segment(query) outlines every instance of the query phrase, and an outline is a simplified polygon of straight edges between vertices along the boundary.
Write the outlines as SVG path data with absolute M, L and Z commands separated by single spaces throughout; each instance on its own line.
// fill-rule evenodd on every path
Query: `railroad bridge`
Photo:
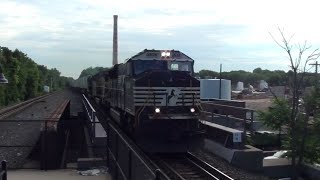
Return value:
M 132 139 L 127 136 L 101 107 L 96 104 L 93 100 L 78 92 L 70 90 L 63 90 L 44 95 L 0 110 L 0 158 L 7 161 L 2 163 L 3 168 L 0 179 L 5 180 L 8 173 L 6 169 L 40 169 L 46 171 L 60 169 L 76 169 L 80 172 L 94 173 L 93 169 L 103 173 L 103 179 L 159 179 L 163 180 L 176 179 L 268 179 L 263 176 L 253 175 L 234 167 L 235 166 L 255 172 L 263 172 L 263 151 L 244 144 L 245 134 L 253 133 L 249 125 L 252 124 L 252 111 L 244 108 L 244 104 L 240 102 L 233 102 L 233 108 L 229 102 L 220 101 L 203 103 L 203 110 L 200 121 L 206 133 L 199 141 L 203 143 L 198 147 L 190 147 L 190 151 L 183 153 L 161 154 L 152 154 L 144 152 L 138 147 Z M 85 171 L 89 169 L 93 171 Z

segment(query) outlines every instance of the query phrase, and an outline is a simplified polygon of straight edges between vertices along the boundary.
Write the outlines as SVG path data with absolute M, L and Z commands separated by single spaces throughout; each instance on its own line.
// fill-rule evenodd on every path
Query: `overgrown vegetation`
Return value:
M 273 129 L 278 131 L 278 141 L 277 145 L 281 147 L 281 137 L 282 131 L 284 126 L 287 125 L 290 120 L 290 107 L 287 100 L 280 98 L 274 97 L 273 102 L 272 100 L 272 105 L 273 106 L 269 107 L 268 111 L 258 111 L 258 117 L 265 123 L 263 124 Z
M 2 67 L 4 75 L 8 79 L 9 83 L 4 85 L 0 85 L 0 106 L 6 106 L 6 105 L 29 99 L 43 94 L 43 86 L 46 85 L 50 87 L 54 90 L 57 90 L 65 87 L 67 83 L 69 78 L 60 76 L 60 72 L 56 69 L 49 69 L 45 66 L 36 64 L 34 61 L 25 54 L 17 49 L 12 51 L 6 47 L 0 47 L 0 63 Z
M 307 55 L 306 54 L 311 47 L 312 46 L 308 46 L 306 42 L 302 45 L 293 46 L 290 42 L 291 38 L 287 39 L 282 30 L 278 29 L 282 39 L 278 41 L 273 38 L 278 45 L 287 53 L 291 69 L 291 73 L 288 74 L 289 76 L 288 86 L 290 87 L 290 97 L 286 100 L 275 99 L 271 108 L 266 112 L 260 114 L 260 118 L 268 126 L 281 131 L 281 128 L 285 128 L 288 135 L 283 144 L 284 148 L 289 150 L 293 169 L 292 179 L 298 179 L 299 173 L 301 173 L 302 167 L 302 162 L 311 162 L 309 163 L 318 162 L 319 164 L 320 154 L 320 139 L 319 135 L 320 127 L 320 120 L 319 116 L 320 104 L 320 91 L 317 73 L 315 77 L 316 81 L 312 82 L 313 87 L 312 92 L 303 96 L 301 93 L 306 81 L 307 70 L 306 66 L 317 59 L 320 55 L 317 48 Z M 297 53 L 296 58 L 294 52 L 294 47 L 297 47 Z

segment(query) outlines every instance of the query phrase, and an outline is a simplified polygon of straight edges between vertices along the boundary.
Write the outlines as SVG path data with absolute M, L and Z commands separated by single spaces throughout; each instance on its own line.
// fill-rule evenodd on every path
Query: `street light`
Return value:
M 5 77 L 3 73 L 2 67 L 0 63 L 0 84 L 7 84 L 8 82 L 8 81 Z

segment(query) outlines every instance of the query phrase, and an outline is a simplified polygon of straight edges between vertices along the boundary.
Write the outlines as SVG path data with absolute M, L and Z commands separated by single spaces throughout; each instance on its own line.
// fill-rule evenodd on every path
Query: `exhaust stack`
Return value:
M 117 25 L 118 15 L 114 15 L 113 17 L 114 17 L 113 35 L 113 65 L 119 64 L 118 63 L 118 35 L 117 28 L 118 30 Z

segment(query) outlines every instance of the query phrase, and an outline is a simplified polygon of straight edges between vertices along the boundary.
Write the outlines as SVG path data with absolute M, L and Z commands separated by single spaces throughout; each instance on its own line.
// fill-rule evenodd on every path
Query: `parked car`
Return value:
M 286 158 L 287 156 L 287 152 L 289 151 L 284 150 L 280 150 L 282 151 L 279 151 L 275 153 L 271 156 L 268 156 L 263 159 L 273 159 Z

